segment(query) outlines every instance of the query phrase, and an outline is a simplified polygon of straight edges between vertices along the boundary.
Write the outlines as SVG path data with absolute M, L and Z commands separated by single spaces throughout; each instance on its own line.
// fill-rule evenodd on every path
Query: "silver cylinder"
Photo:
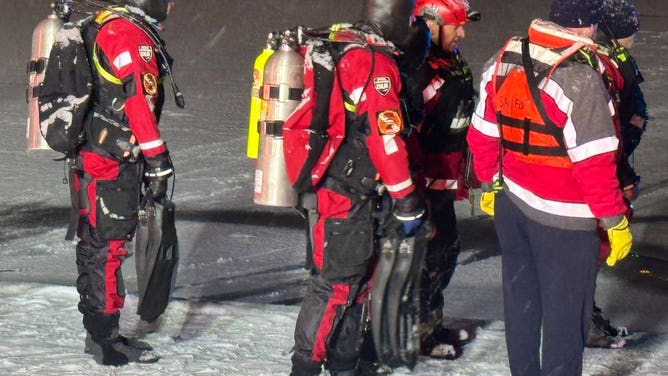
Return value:
M 26 138 L 26 151 L 30 154 L 35 154 L 40 157 L 49 158 L 55 158 L 62 157 L 62 154 L 52 150 L 45 141 L 40 129 L 38 98 L 33 95 L 33 88 L 39 86 L 43 81 L 48 58 L 55 40 L 56 34 L 62 27 L 64 23 L 54 12 L 36 26 L 33 32 L 32 39 L 32 47 L 29 68 L 29 81 L 27 93 L 28 111 Z
M 303 70 L 304 58 L 294 50 L 290 43 L 284 40 L 280 49 L 273 54 L 266 63 L 262 91 L 262 96 L 266 104 L 266 109 L 260 124 L 260 141 L 255 175 L 254 202 L 260 205 L 284 207 L 291 207 L 296 205 L 298 201 L 298 195 L 291 185 L 287 177 L 283 152 L 282 126 L 284 122 L 301 101 L 301 93 L 303 89 Z

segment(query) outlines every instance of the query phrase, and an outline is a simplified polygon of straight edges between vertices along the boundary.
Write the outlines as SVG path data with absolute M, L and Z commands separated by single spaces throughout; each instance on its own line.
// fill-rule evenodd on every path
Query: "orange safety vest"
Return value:
M 544 109 L 538 84 L 543 77 L 549 78 L 559 64 L 581 50 L 595 48 L 591 40 L 574 34 L 551 22 L 535 19 L 530 26 L 528 39 L 511 38 L 505 45 L 496 62 L 497 72 L 505 52 L 511 51 L 522 54 L 522 64 L 509 72 L 498 87 L 496 71 L 492 80 L 496 92 L 493 103 L 497 118 L 502 146 L 505 152 L 514 154 L 518 159 L 531 163 L 559 167 L 569 167 L 573 165 L 568 156 L 563 137 L 563 128 L 555 124 L 547 115 Z M 537 77 L 526 75 L 525 71 L 535 71 L 529 50 L 538 54 L 533 58 L 550 66 Z M 534 43 L 530 48 L 529 39 Z M 594 62 L 588 62 L 594 68 Z
M 568 167 L 572 165 L 567 153 L 563 138 L 563 129 L 555 124 L 547 115 L 542 115 L 533 96 L 540 100 L 540 91 L 536 86 L 536 94 L 532 95 L 529 81 L 524 68 L 516 67 L 506 76 L 494 95 L 493 104 L 499 126 L 501 143 L 505 152 L 514 154 L 519 159 L 529 163 L 547 165 L 557 167 Z

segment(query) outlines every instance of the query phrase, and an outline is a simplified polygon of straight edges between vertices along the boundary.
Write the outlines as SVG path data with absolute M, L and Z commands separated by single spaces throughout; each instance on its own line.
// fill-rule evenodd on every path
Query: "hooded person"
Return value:
M 399 54 L 398 48 L 409 38 L 413 2 L 409 0 L 367 0 L 363 2 L 362 20 L 351 27 L 334 34 L 331 38 L 346 37 L 342 54 L 333 56 L 333 65 L 345 102 L 345 136 L 322 179 L 314 189 L 315 202 L 314 215 L 309 215 L 309 232 L 312 251 L 309 256 L 310 280 L 295 326 L 291 376 L 308 376 L 320 374 L 324 364 L 331 375 L 355 375 L 358 370 L 360 347 L 363 335 L 364 307 L 371 290 L 370 282 L 374 271 L 379 232 L 392 231 L 405 237 L 414 234 L 422 224 L 424 207 L 412 181 L 406 149 L 401 136 L 404 124 L 399 95 L 402 88 L 400 73 L 395 59 Z M 311 76 L 307 54 L 305 65 L 305 94 L 310 92 L 306 78 Z M 378 219 L 383 216 L 391 218 L 392 227 L 384 228 Z M 305 107 L 305 101 L 313 100 L 307 95 L 302 101 Z
M 480 85 L 481 99 L 476 107 L 467 137 L 477 176 L 482 183 L 481 209 L 493 217 L 501 251 L 505 331 L 511 375 L 582 375 L 585 342 L 591 321 L 600 242 L 598 225 L 605 231 L 612 249 L 605 262 L 611 267 L 629 254 L 633 242 L 626 214 L 626 208 L 616 175 L 618 142 L 613 121 L 614 111 L 610 96 L 601 77 L 601 64 L 596 54 L 593 39 L 602 16 L 602 0 L 552 0 L 549 22 L 536 18 L 529 26 L 528 37 L 512 37 L 484 69 Z
M 108 7 L 99 10 L 82 32 L 91 63 L 94 83 L 93 102 L 84 125 L 85 141 L 76 152 L 73 185 L 78 190 L 72 205 L 80 214 L 77 234 L 80 239 L 76 246 L 77 287 L 80 297 L 78 307 L 83 316 L 83 325 L 87 333 L 85 349 L 99 364 L 118 366 L 133 362 L 155 362 L 159 358 L 150 352 L 151 347 L 146 343 L 125 337 L 119 333 L 120 310 L 124 305 L 125 292 L 121 270 L 121 265 L 128 253 L 125 247 L 126 242 L 132 240 L 137 221 L 142 183 L 157 201 L 166 196 L 167 180 L 174 172 L 167 147 L 161 136 L 158 124 L 164 100 L 162 80 L 168 73 L 168 67 L 171 62 L 157 33 L 157 20 L 164 20 L 171 7 L 171 1 L 138 0 L 134 1 L 119 1 Z M 146 12 L 153 20 L 143 17 Z

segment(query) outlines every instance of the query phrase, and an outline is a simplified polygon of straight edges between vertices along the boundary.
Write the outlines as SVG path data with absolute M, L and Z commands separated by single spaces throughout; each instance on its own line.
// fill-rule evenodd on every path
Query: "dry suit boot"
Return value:
M 442 327 L 438 327 L 431 334 L 421 338 L 420 350 L 420 354 L 426 356 L 436 359 L 454 360 L 460 357 L 463 352 L 463 347 L 468 341 L 468 333 L 462 329 L 447 329 Z
M 139 350 L 148 351 L 152 351 L 153 347 L 147 342 L 136 338 L 131 338 L 119 335 L 120 340 L 124 345 L 135 348 Z M 96 345 L 92 338 L 90 334 L 87 334 L 85 342 L 84 352 L 88 354 L 93 354 L 93 346 Z
M 84 314 L 83 320 L 84 326 L 88 332 L 86 339 L 84 351 L 92 355 L 94 359 L 98 364 L 105 365 L 118 366 L 125 365 L 132 362 L 139 363 L 154 363 L 160 358 L 151 352 L 152 348 L 148 343 L 134 339 L 130 339 L 119 334 L 118 329 L 119 314 L 104 314 L 100 312 L 89 312 Z
M 622 348 L 626 345 L 626 341 L 625 337 L 629 335 L 628 331 L 626 327 L 616 327 L 611 324 L 610 320 L 605 317 L 599 307 L 594 306 L 592 313 L 592 320 L 586 342 L 586 347 L 595 348 Z
M 472 339 L 472 335 L 465 329 L 449 328 L 443 327 L 442 309 L 439 308 L 422 314 L 420 326 L 420 355 L 427 356 L 437 359 L 453 360 L 459 358 L 463 353 L 462 349 L 465 344 L 469 343 Z
M 129 363 L 156 363 L 160 358 L 149 350 L 136 347 L 129 345 L 128 337 L 118 336 L 113 338 L 106 338 L 95 341 L 91 338 L 90 344 L 86 348 L 92 354 L 94 359 L 97 363 L 102 365 L 119 366 L 125 365 Z

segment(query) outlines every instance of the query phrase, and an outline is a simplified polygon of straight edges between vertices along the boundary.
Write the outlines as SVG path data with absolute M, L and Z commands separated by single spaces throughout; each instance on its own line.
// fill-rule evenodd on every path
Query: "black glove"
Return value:
M 152 157 L 145 157 L 146 166 L 144 172 L 144 180 L 147 190 L 151 191 L 154 198 L 159 198 L 165 195 L 167 190 L 168 179 L 173 175 L 173 166 L 168 152 L 165 152 Z
M 411 236 L 415 235 L 420 227 L 424 223 L 425 215 L 425 209 L 424 200 L 421 195 L 414 191 L 403 198 L 396 200 L 393 209 L 393 214 L 395 218 L 401 222 L 403 232 L 405 236 Z

